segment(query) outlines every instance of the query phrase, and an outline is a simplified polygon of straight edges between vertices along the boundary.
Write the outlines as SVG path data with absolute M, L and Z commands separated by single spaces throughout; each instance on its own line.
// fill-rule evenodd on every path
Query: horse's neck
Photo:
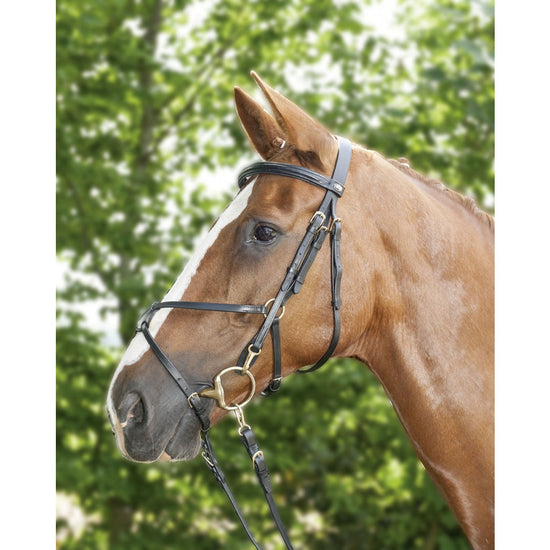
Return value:
M 463 526 L 492 498 L 493 454 L 493 246 L 491 232 L 460 204 L 454 204 L 439 190 L 424 189 L 422 182 L 414 182 L 394 168 L 381 164 L 379 171 L 370 171 L 362 185 L 362 204 L 369 205 L 368 216 L 372 221 L 374 256 L 372 250 L 365 250 L 363 261 L 371 265 L 379 261 L 379 273 L 363 270 L 376 281 L 370 291 L 375 304 L 370 306 L 370 322 L 361 341 L 361 349 L 356 355 L 369 365 L 384 386 L 419 456 L 451 505 Z

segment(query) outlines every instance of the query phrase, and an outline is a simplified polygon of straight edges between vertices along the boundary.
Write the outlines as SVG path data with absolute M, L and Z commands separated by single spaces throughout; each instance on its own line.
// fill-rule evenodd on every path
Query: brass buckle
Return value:
M 321 225 L 326 220 L 326 216 L 323 212 L 319 211 L 316 211 L 311 218 L 309 222 L 311 224 L 317 216 L 323 217 L 322 218 Z
M 193 392 L 188 398 L 187 400 L 190 408 L 194 409 L 195 408 L 193 405 L 192 400 L 194 396 L 199 397 L 199 395 L 197 392 Z
M 251 458 L 252 459 L 252 463 L 255 468 L 256 465 L 256 458 L 263 457 L 264 455 L 263 451 L 261 450 L 259 450 L 255 452 Z
M 341 224 L 342 224 L 342 219 L 340 218 L 334 218 L 331 222 L 330 226 L 328 230 L 329 234 L 330 232 L 331 234 L 334 229 L 335 224 L 338 222 Z
M 337 222 L 342 223 L 342 219 L 340 218 L 333 218 L 328 226 L 324 225 L 320 227 L 319 231 L 324 231 L 328 234 L 332 233 Z
M 240 410 L 243 407 L 251 400 L 255 393 L 256 387 L 255 379 L 252 373 L 239 366 L 233 366 L 222 370 L 214 379 L 214 388 L 206 388 L 199 393 L 199 397 L 208 397 L 216 400 L 221 408 L 230 411 Z M 250 393 L 242 403 L 227 405 L 225 398 L 225 394 L 222 382 L 222 376 L 229 372 L 237 372 L 248 375 L 250 383 Z
M 323 212 L 319 211 L 316 211 L 310 220 L 309 224 L 312 224 L 316 217 L 319 216 L 321 219 L 320 225 L 317 229 L 315 233 L 316 235 L 320 233 L 322 231 L 326 231 L 327 227 L 322 224 L 324 224 L 326 220 L 326 216 Z

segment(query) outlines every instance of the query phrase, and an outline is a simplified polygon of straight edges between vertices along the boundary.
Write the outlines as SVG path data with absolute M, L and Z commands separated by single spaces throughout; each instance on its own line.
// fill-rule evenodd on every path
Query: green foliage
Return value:
M 236 175 L 236 164 L 254 158 L 234 113 L 232 87 L 238 84 L 252 90 L 249 70 L 255 70 L 328 127 L 390 157 L 407 156 L 415 168 L 483 201 L 493 193 L 493 8 L 491 2 L 400 0 L 398 17 L 402 33 L 380 33 L 370 18 L 369 2 L 313 0 L 239 2 L 235 0 L 84 0 L 80 2 L 57 0 L 57 242 L 59 259 L 69 264 L 69 274 L 59 293 L 59 325 L 57 339 L 57 490 L 74 496 L 91 521 L 80 535 L 68 535 L 58 544 L 63 549 L 249 548 L 223 495 L 201 463 L 136 465 L 119 457 L 103 408 L 107 388 L 121 350 L 106 348 L 102 335 L 88 328 L 85 316 L 74 311 L 81 302 L 105 303 L 104 312 L 117 314 L 120 339 L 127 342 L 141 309 L 162 296 L 183 266 L 197 236 L 221 210 L 229 198 L 208 180 L 210 172 L 225 167 Z M 291 376 L 277 396 L 250 404 L 246 417 L 256 430 L 274 477 L 276 496 L 297 547 L 358 549 L 467 548 L 458 526 L 415 456 L 380 385 L 364 367 L 351 361 L 334 361 L 314 376 Z M 213 432 L 214 445 L 248 517 L 265 546 L 280 547 L 232 423 L 223 421 Z

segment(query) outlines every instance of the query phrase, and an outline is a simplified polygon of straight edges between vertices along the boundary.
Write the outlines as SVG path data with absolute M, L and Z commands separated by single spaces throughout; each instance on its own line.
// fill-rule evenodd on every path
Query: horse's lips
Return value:
M 201 447 L 200 426 L 198 421 L 195 417 L 188 414 L 184 414 L 178 423 L 171 438 L 168 442 L 165 448 L 157 460 L 162 462 L 167 461 L 187 461 L 191 460 L 197 456 Z
M 201 446 L 201 439 L 198 433 L 197 434 L 196 439 L 192 442 L 187 441 L 185 448 L 181 449 L 176 441 L 177 435 L 170 441 L 158 460 L 159 461 L 164 461 L 168 460 L 172 462 L 175 461 L 189 461 L 195 458 L 199 453 Z

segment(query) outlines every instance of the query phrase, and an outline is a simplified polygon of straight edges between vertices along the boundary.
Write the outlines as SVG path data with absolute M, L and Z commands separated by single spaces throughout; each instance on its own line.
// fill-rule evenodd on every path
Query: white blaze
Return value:
M 172 287 L 162 301 L 174 301 L 181 300 L 207 251 L 215 242 L 223 229 L 240 216 L 246 207 L 255 182 L 250 182 L 234 199 L 222 214 L 214 225 L 204 238 L 190 259 Z M 133 364 L 138 361 L 149 348 L 149 346 L 142 333 L 137 333 L 131 341 L 122 358 L 113 377 L 110 387 L 107 402 L 111 418 L 115 421 L 117 417 L 112 401 L 111 390 L 117 378 L 124 367 Z M 154 338 L 171 310 L 167 308 L 163 308 L 156 313 L 151 322 L 149 329 Z

